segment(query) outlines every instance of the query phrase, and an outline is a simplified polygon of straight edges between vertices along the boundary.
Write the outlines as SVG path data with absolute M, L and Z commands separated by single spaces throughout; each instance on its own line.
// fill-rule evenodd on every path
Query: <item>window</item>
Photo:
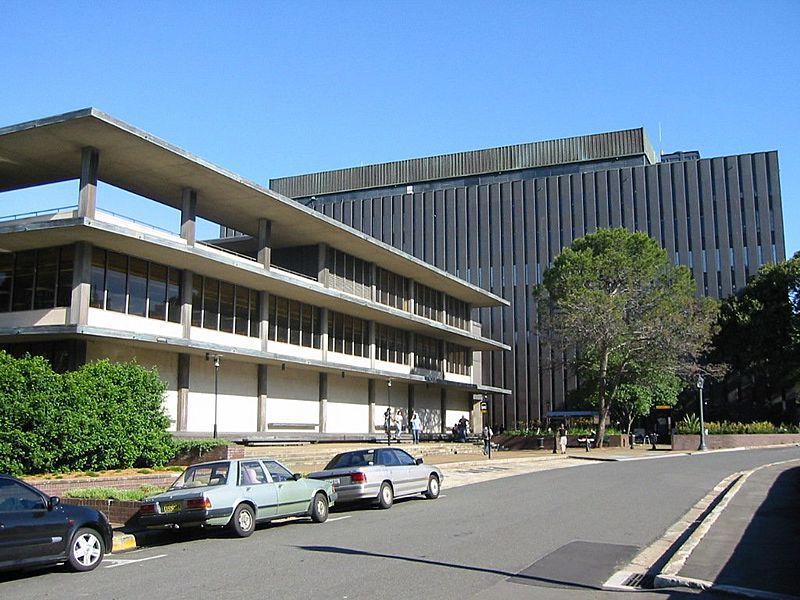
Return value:
M 402 310 L 408 310 L 408 279 L 381 268 L 376 268 L 376 300 L 381 303 Z
M 328 271 L 328 283 L 329 287 L 367 299 L 371 298 L 372 276 L 371 278 L 372 265 L 368 262 L 330 247 L 327 252 L 326 264 Z
M 467 348 L 459 345 L 447 343 L 447 371 L 453 373 L 463 375 L 470 375 L 470 371 L 472 363 L 472 352 Z
M 439 340 L 418 334 L 415 338 L 415 367 L 433 371 L 441 371 L 441 367 L 440 344 Z
M 408 364 L 408 336 L 406 331 L 380 324 L 376 326 L 376 349 L 377 359 L 383 361 L 401 364 Z
M 257 485 L 269 482 L 260 461 L 248 461 L 240 463 L 240 485 Z
M 415 287 L 415 314 L 433 320 L 440 320 L 440 313 L 442 309 L 442 294 L 436 290 L 416 282 Z
M 369 356 L 368 323 L 362 319 L 336 312 L 330 311 L 328 318 L 328 350 L 349 355 L 362 356 Z
M 160 264 L 94 247 L 92 254 L 90 280 L 90 306 L 97 308 L 160 320 L 180 323 L 180 271 Z
M 46 508 L 45 499 L 37 492 L 20 483 L 6 479 L 0 479 L 0 513 L 5 512 L 19 512 L 37 510 L 43 510 Z
M 21 311 L 36 309 L 47 309 L 59 306 L 69 306 L 71 302 L 73 263 L 74 252 L 72 246 L 65 246 L 11 253 L 0 254 L 0 312 Z
M 259 333 L 258 291 L 211 278 L 193 275 L 192 302 L 192 326 L 253 337 L 258 337 Z
M 300 302 L 273 295 L 269 296 L 269 320 L 268 339 L 279 342 L 314 348 L 320 348 L 321 343 L 320 318 L 320 312 L 319 308 Z
M 294 479 L 292 473 L 282 465 L 274 461 L 265 461 L 265 465 L 272 478 L 273 482 L 280 482 Z
M 445 296 L 446 310 L 446 321 L 448 325 L 469 331 L 471 318 L 471 309 L 469 304 L 448 295 Z

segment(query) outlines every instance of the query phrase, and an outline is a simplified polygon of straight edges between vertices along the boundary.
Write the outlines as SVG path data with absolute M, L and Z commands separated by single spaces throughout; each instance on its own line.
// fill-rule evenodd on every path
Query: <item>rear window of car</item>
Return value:
M 230 468 L 230 464 L 226 462 L 224 463 L 218 463 L 193 466 L 186 469 L 181 477 L 173 483 L 170 489 L 182 489 L 195 487 L 224 485 L 227 481 Z
M 368 451 L 363 451 L 342 453 L 334 457 L 325 468 L 329 469 L 370 466 L 374 463 L 374 451 L 370 450 Z

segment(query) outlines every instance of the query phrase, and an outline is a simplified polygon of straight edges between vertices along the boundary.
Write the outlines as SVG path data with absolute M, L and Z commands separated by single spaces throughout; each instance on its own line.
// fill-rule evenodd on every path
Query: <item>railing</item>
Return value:
M 63 211 L 77 209 L 77 205 L 70 205 L 61 207 L 44 209 L 36 211 L 3 216 L 0 216 L 0 221 L 6 221 L 42 216 L 50 214 L 56 214 Z
M 174 236 L 179 236 L 176 232 L 141 221 L 126 215 L 103 209 L 98 209 L 97 212 L 115 217 L 135 224 Z
M 236 252 L 220 246 L 215 245 L 205 241 L 199 241 L 195 241 L 197 245 L 202 245 L 215 250 L 228 254 L 253 262 L 258 262 L 257 259 L 247 255 Z

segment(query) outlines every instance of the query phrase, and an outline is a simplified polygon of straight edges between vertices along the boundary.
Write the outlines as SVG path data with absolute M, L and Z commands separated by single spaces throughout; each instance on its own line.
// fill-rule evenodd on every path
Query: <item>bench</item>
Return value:
M 318 423 L 302 423 L 280 422 L 274 422 L 272 423 L 268 423 L 268 429 L 293 429 L 310 430 L 314 430 L 318 427 Z
M 588 437 L 579 437 L 576 441 L 580 444 L 585 446 L 586 452 L 589 452 L 592 444 L 595 442 L 595 438 L 586 436 Z

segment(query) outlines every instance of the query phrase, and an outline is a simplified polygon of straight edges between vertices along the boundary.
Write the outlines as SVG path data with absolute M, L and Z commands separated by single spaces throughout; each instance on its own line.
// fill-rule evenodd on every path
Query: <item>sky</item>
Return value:
M 270 178 L 411 158 L 639 127 L 646 129 L 656 151 L 699 150 L 703 158 L 776 149 L 779 153 L 787 258 L 800 249 L 800 169 L 800 1 L 552 1 L 544 0 L 312 2 L 160 1 L 0 0 L 0 127 L 92 106 L 252 181 L 267 185 Z M 1 195 L 0 216 L 77 204 L 76 182 Z M 140 204 L 110 188 L 100 188 L 97 205 L 143 220 L 170 219 L 177 228 L 177 216 L 147 214 Z M 214 237 L 217 230 L 205 229 L 198 234 Z

